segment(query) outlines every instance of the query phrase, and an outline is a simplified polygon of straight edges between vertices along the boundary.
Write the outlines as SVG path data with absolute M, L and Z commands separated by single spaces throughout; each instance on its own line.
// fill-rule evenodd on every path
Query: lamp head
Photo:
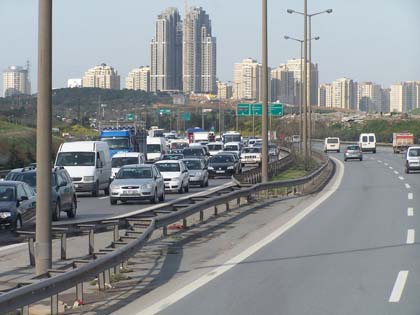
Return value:
M 313 39 L 318 40 L 321 38 L 318 36 Z
M 333 9 L 329 9 L 325 11 L 327 12 L 326 13 L 330 14 L 331 13 L 333 12 Z
M 291 38 L 288 36 L 284 36 L 284 40 L 285 39 L 287 40 Z
M 295 12 L 295 11 L 291 9 L 287 9 L 287 13 L 291 14 Z

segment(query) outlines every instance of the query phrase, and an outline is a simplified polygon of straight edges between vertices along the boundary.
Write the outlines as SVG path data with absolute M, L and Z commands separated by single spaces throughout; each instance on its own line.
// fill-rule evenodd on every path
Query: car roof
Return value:
M 137 157 L 143 155 L 143 153 L 137 152 L 118 152 L 111 158 L 122 157 Z
M 240 145 L 240 142 L 228 142 L 224 145 Z
M 152 168 L 152 164 L 132 164 L 128 165 L 125 165 L 120 168 L 134 168 L 132 167 L 141 168 Z
M 0 186 L 17 186 L 19 184 L 23 184 L 23 182 L 19 181 L 0 181 Z
M 179 160 L 161 160 L 154 163 L 157 164 L 168 163 L 172 163 L 176 164 L 175 163 L 179 164 L 182 162 Z
M 203 159 L 199 158 L 185 158 L 183 159 L 181 160 L 183 161 L 187 161 L 185 160 L 192 161 L 203 161 Z

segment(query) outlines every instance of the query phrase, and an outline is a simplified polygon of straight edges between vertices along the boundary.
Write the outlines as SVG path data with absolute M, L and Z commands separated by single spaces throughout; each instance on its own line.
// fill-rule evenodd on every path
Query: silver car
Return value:
M 118 201 L 126 202 L 132 200 L 148 200 L 152 203 L 158 203 L 159 201 L 163 202 L 165 199 L 165 193 L 164 180 L 158 169 L 153 165 L 127 165 L 122 167 L 116 175 L 115 179 L 110 186 L 110 201 L 111 205 L 116 205 Z
M 208 171 L 204 160 L 202 159 L 183 159 L 182 161 L 184 162 L 187 167 L 189 171 L 189 181 L 190 185 L 199 185 L 202 187 L 207 187 L 208 185 Z
M 363 155 L 361 147 L 359 145 L 355 144 L 356 145 L 351 145 L 347 146 L 345 151 L 344 154 L 344 161 L 346 161 L 350 159 L 357 159 L 361 161 L 363 160 Z

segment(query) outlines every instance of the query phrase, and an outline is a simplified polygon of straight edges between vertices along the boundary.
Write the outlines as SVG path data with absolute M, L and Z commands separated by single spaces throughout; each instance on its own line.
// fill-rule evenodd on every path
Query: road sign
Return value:
M 181 115 L 181 120 L 185 121 L 189 121 L 191 120 L 191 116 L 189 112 L 182 112 Z
M 262 104 L 260 103 L 243 103 L 241 104 L 237 104 L 237 110 L 238 116 L 262 116 Z M 277 103 L 273 104 L 269 104 L 269 115 L 274 116 L 283 116 L 283 104 Z
M 169 109 L 158 109 L 158 113 L 161 115 L 169 115 L 171 114 L 171 110 Z
M 127 121 L 134 121 L 134 114 L 127 114 L 126 117 Z

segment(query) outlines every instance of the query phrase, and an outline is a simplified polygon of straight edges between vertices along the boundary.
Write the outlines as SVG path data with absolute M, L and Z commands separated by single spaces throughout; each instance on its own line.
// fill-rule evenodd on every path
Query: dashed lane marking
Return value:
M 391 294 L 389 298 L 389 302 L 392 303 L 397 303 L 400 301 L 407 279 L 409 271 L 405 270 L 399 272 L 393 288 Z
M 406 243 L 409 244 L 414 244 L 415 240 L 415 230 L 413 229 L 408 229 L 407 232 L 407 236 Z
M 414 209 L 411 207 L 410 206 L 407 210 L 407 215 L 410 216 L 414 216 Z
M 404 180 L 404 177 L 400 176 L 399 177 L 400 180 Z
M 407 183 L 406 182 L 405 186 L 408 190 L 409 189 L 412 187 Z
M 409 200 L 413 200 L 413 193 L 408 193 L 408 198 Z

